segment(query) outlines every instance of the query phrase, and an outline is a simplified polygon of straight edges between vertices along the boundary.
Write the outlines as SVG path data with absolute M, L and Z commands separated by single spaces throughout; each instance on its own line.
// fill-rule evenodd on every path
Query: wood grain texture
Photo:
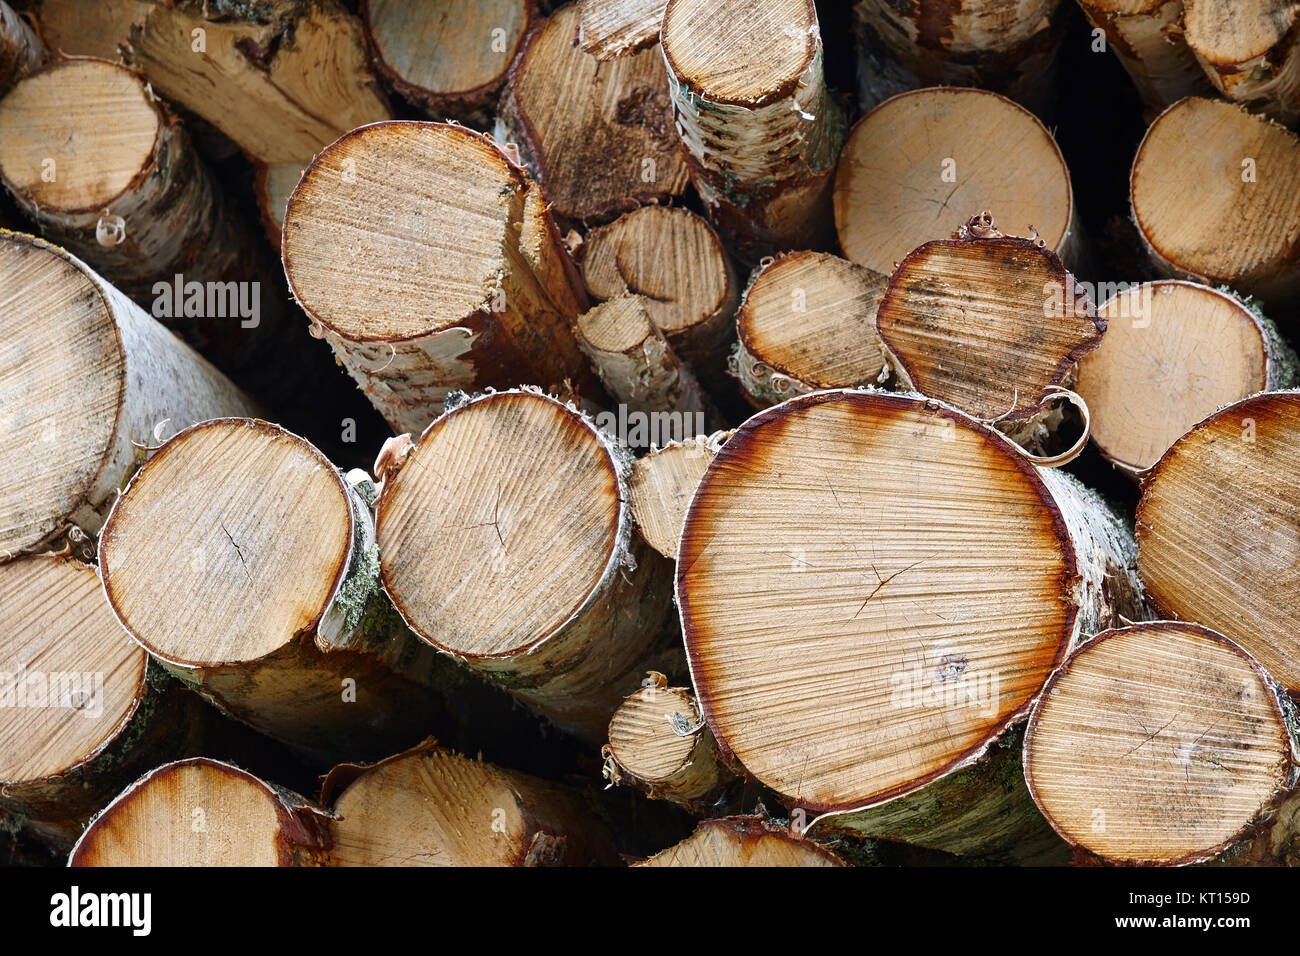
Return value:
M 700 436 L 686 441 L 671 443 L 661 449 L 653 450 L 635 462 L 629 486 L 633 516 L 640 534 L 657 551 L 667 557 L 676 559 L 683 522 L 692 497 L 699 482 L 716 453 L 719 443 L 711 437 Z
M 1292 128 L 1300 118 L 1300 54 L 1296 42 L 1300 27 L 1300 9 L 1293 4 L 1262 0 L 1184 0 L 1183 24 L 1187 43 L 1215 87 L 1229 98 Z
M 637 865 L 653 867 L 838 867 L 844 865 L 834 854 L 812 842 L 798 839 L 785 831 L 754 817 L 734 817 L 704 820 L 692 835 L 680 843 L 649 858 Z
M 1257 662 L 1224 636 L 1194 624 L 1156 622 L 1104 632 L 1078 649 L 1053 676 L 1030 721 L 1025 742 L 1026 775 L 1039 806 L 1064 839 L 1110 862 L 1165 865 L 1206 860 L 1239 841 L 1248 827 L 1268 815 L 1287 786 L 1294 753 L 1276 685 Z
M 585 51 L 601 60 L 612 59 L 657 44 L 667 0 L 581 0 L 580 40 Z

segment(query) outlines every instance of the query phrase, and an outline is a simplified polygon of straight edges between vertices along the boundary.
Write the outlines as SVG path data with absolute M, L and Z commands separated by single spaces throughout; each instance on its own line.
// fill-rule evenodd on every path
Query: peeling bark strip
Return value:
M 994 238 L 941 240 L 927 243 L 908 255 L 891 276 L 877 310 L 877 329 L 905 385 L 981 419 L 1020 423 L 1040 415 L 1056 389 L 1070 382 L 1080 357 L 1097 348 L 1107 327 L 1083 289 L 1078 286 L 1057 255 L 1026 239 L 1003 237 L 993 229 Z M 977 228 L 988 220 L 971 220 Z
M 581 0 L 580 41 L 584 50 L 599 60 L 608 60 L 657 45 L 667 0 Z
M 635 462 L 629 488 L 633 515 L 638 531 L 648 544 L 665 557 L 675 559 L 684 519 L 695 489 L 728 432 L 708 437 L 701 436 L 681 442 L 674 442 L 661 449 L 653 450 Z
M 1164 275 L 1230 287 L 1261 298 L 1266 306 L 1285 310 L 1300 298 L 1300 192 L 1294 185 L 1300 178 L 1300 141 L 1295 134 L 1234 104 L 1189 97 L 1171 106 L 1151 124 L 1136 154 L 1130 178 L 1130 200 L 1135 221 L 1155 265 Z M 1196 184 L 1196 210 L 1187 209 L 1187 186 Z
M 90 58 L 59 61 L 20 82 L 0 103 L 0 177 L 23 212 L 38 224 L 44 233 L 90 263 L 136 300 L 149 300 L 155 282 L 181 272 L 188 280 L 220 282 L 250 279 L 251 237 L 231 215 L 177 120 L 153 97 L 142 76 L 121 66 Z
M 1272 322 L 1247 303 L 1229 293 L 1178 280 L 1164 280 L 1123 289 L 1101 306 L 1097 315 L 1109 325 L 1099 347 L 1080 361 L 1075 389 L 1091 410 L 1091 436 L 1101 454 L 1122 470 L 1135 475 L 1152 466 L 1176 440 L 1217 409 L 1261 391 L 1291 387 L 1296 383 L 1297 359 Z
M 69 559 L 45 555 L 23 557 L 0 566 L 0 766 L 0 808 L 19 817 L 25 830 L 65 853 L 93 815 L 142 772 L 163 761 L 195 752 L 202 728 L 202 704 L 156 668 L 149 668 L 148 655 L 121 630 L 108 605 L 94 569 Z
M 569 3 L 541 22 L 514 63 L 498 112 L 497 139 L 514 141 L 529 170 L 545 190 L 554 214 L 572 220 L 604 220 L 646 202 L 669 199 L 684 193 L 690 180 L 672 126 L 672 111 L 660 53 L 656 48 L 603 62 L 584 51 L 577 41 L 580 14 L 576 5 Z
M 1013 234 L 1029 235 L 1031 228 L 1073 268 L 1081 250 L 1069 172 L 1054 138 L 1036 117 L 1010 100 L 986 91 L 948 88 L 919 90 L 893 97 L 856 122 L 845 145 L 836 174 L 834 204 L 836 229 L 846 258 L 888 276 L 905 256 L 927 241 L 948 238 L 974 211 L 992 210 L 1003 227 Z
M 738 348 L 731 367 L 750 403 L 760 410 L 790 397 L 818 389 L 873 385 L 889 376 L 887 355 L 876 329 L 876 315 L 887 277 L 829 254 L 799 251 L 763 263 L 751 278 L 737 313 Z
M 859 0 L 854 9 L 859 46 L 859 84 L 861 104 L 867 109 L 900 92 L 930 86 L 978 87 L 1001 93 L 1039 112 L 1050 108 L 1055 87 L 1056 60 L 1069 4 L 1056 0 L 918 0 L 904 4 L 896 0 Z
M 684 366 L 672 350 L 663 334 L 652 322 L 648 307 L 650 300 L 640 296 L 626 295 L 600 303 L 577 319 L 578 344 L 593 363 L 600 378 L 611 395 L 635 412 L 668 412 L 690 417 L 686 421 L 704 423 L 706 416 L 717 425 L 717 416 L 690 369 Z
M 555 723 L 591 742 L 603 742 L 610 714 L 662 651 L 672 671 L 670 564 L 633 536 L 624 453 L 572 408 L 534 391 L 489 394 L 454 408 L 427 428 L 400 470 L 386 479 L 377 505 L 377 534 L 384 587 L 407 622 L 423 639 L 480 671 Z
M 812 842 L 794 837 L 786 830 L 775 826 L 756 816 L 714 818 L 701 822 L 694 833 L 684 841 L 659 853 L 636 865 L 654 867 L 732 867 L 743 866 L 766 867 L 840 867 L 846 865 L 830 851 Z
M 1300 452 L 1300 391 L 1261 393 L 1218 410 L 1179 439 L 1147 474 L 1137 512 L 1138 568 L 1154 605 L 1166 617 L 1198 622 L 1221 632 L 1254 656 L 1290 691 L 1300 690 L 1300 641 L 1293 621 L 1300 578 L 1300 492 L 1293 477 Z
M 703 218 L 685 209 L 647 205 L 591 232 L 582 248 L 582 269 L 587 291 L 596 299 L 610 299 L 630 292 L 642 296 L 656 326 L 664 333 L 675 352 L 707 383 L 721 375 L 734 328 L 732 318 L 738 298 L 738 284 L 729 259 L 713 227 Z
M 0 94 L 4 94 L 21 78 L 38 69 L 45 57 L 45 51 L 39 38 L 26 21 L 17 14 L 10 5 L 0 0 Z
M 356 129 L 322 152 L 308 169 L 289 201 L 282 251 L 285 270 L 293 294 L 356 381 L 396 431 L 419 432 L 440 414 L 444 398 L 452 391 L 529 384 L 558 389 L 568 380 L 584 395 L 600 391 L 577 345 L 571 324 L 587 305 L 575 270 L 561 244 L 540 190 L 489 138 L 458 126 L 420 122 L 389 122 Z
M 1070 844 L 1113 864 L 1172 865 L 1217 860 L 1253 864 L 1285 861 L 1251 854 L 1256 829 L 1261 829 L 1294 782 L 1296 756 L 1280 688 L 1257 661 L 1221 634 L 1195 624 L 1161 621 L 1104 632 L 1075 651 L 1049 681 L 1031 716 L 1025 739 L 1025 774 L 1034 798 L 1057 832 Z
M 486 0 L 469 9 L 457 0 L 362 0 L 361 15 L 375 68 L 393 90 L 435 120 L 450 118 L 486 126 L 493 100 L 507 77 L 509 67 L 538 18 L 537 0 Z
M 1082 636 L 1144 614 L 1130 533 L 1099 498 L 1063 473 L 1034 467 L 994 430 L 954 409 L 920 397 L 834 390 L 796 398 L 751 418 L 723 445 L 696 492 L 682 536 L 677 565 L 677 597 L 693 684 L 722 754 L 781 795 L 813 830 L 886 837 L 959 854 L 1045 861 L 1061 849 L 1024 789 L 1017 749 L 994 742 L 1023 718 L 1051 671 Z
M 1294 126 L 1300 118 L 1300 52 L 1297 48 L 1297 39 L 1300 35 L 1300 9 L 1294 3 L 1281 3 L 1276 0 L 1185 0 L 1184 24 L 1187 42 L 1214 86 L 1233 100 L 1288 126 Z
M 652 673 L 639 689 L 625 699 L 611 719 L 605 751 L 605 776 L 612 785 L 630 785 L 657 799 L 668 800 L 700 815 L 715 811 L 727 785 L 736 779 L 736 774 L 719 760 L 716 745 L 689 688 L 670 688 L 663 674 Z
M 369 510 L 358 493 L 312 445 L 276 426 L 249 419 L 221 419 L 189 428 L 164 445 L 136 474 L 111 512 L 100 540 L 99 559 L 106 594 L 123 627 L 172 673 L 229 714 L 282 741 L 329 759 L 373 759 L 446 722 L 449 662 L 444 666 L 408 632 L 377 589 L 378 565 Z
M 344 866 L 555 866 L 616 865 L 618 860 L 609 831 L 579 791 L 457 755 L 430 740 L 369 767 L 337 766 L 324 781 L 321 800 L 332 807 L 334 816 L 330 823 L 334 864 Z
M 175 431 L 212 417 L 256 413 L 257 406 L 201 357 L 70 253 L 32 236 L 0 230 L 0 556 L 47 547 L 72 526 L 91 536 L 98 531 L 121 486 L 150 448 Z
M 844 139 L 844 117 L 828 93 L 823 76 L 821 39 L 813 0 L 782 0 L 756 5 L 746 0 L 669 0 L 661 37 L 678 131 L 688 153 L 691 178 L 723 235 L 741 258 L 752 263 L 764 255 L 792 249 L 825 247 L 831 241 L 830 200 L 834 166 Z
M 194 758 L 167 764 L 146 774 L 120 794 L 90 825 L 71 851 L 69 867 L 178 866 L 321 866 L 330 863 L 330 839 L 327 813 L 302 797 L 229 764 L 208 758 Z
M 1092 25 L 1103 31 L 1108 49 L 1113 51 L 1133 81 L 1150 115 L 1161 111 L 1184 96 L 1209 94 L 1213 87 L 1184 36 L 1184 2 L 1178 0 L 1076 0 Z

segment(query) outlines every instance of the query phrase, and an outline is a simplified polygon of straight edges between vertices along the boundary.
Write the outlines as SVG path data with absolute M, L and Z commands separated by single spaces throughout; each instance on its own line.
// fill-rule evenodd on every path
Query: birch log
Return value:
M 1146 475 L 1137 511 L 1138 569 L 1154 605 L 1165 617 L 1197 622 L 1221 632 L 1258 659 L 1283 686 L 1292 691 L 1300 690 L 1300 656 L 1293 619 L 1300 579 L 1300 492 L 1292 478 L 1300 452 L 1300 391 L 1267 392 L 1227 405 L 1197 424 L 1162 456 Z
M 830 851 L 810 841 L 800 839 L 758 817 L 730 817 L 702 821 L 692 835 L 685 840 L 641 862 L 638 866 L 659 867 L 841 867 L 846 865 Z
M 187 429 L 168 442 L 139 470 L 113 508 L 100 539 L 99 562 L 108 600 L 125 629 L 172 673 L 230 715 L 319 759 L 372 759 L 454 724 L 454 711 L 446 701 L 454 671 L 406 630 L 379 591 L 372 520 L 361 494 L 310 443 L 276 426 L 250 419 L 219 419 Z
M 570 2 L 542 22 L 512 66 L 497 115 L 499 140 L 515 142 L 527 167 L 545 191 L 554 214 L 567 220 L 602 221 L 647 202 L 666 200 L 684 193 L 690 181 L 673 126 L 673 117 L 660 50 L 656 47 L 603 62 L 585 51 L 578 42 L 580 11 Z
M 834 211 L 839 243 L 847 259 L 887 276 L 907 254 L 927 241 L 948 238 L 974 211 L 993 210 L 1003 227 L 1013 234 L 1028 235 L 1031 227 L 1048 246 L 1074 267 L 1082 252 L 1069 173 L 1056 142 L 1040 121 L 1025 109 L 996 94 L 970 89 L 925 89 L 897 96 L 879 105 L 855 124 L 845 145 L 835 180 Z
M 1220 92 L 1250 109 L 1293 128 L 1300 119 L 1300 52 L 1297 48 L 1297 38 L 1300 34 L 1300 6 L 1276 0 L 1185 0 L 1183 18 L 1186 40 L 1206 74 Z
M 604 775 L 611 785 L 629 785 L 654 798 L 667 800 L 704 816 L 726 799 L 724 791 L 737 775 L 719 760 L 716 744 L 689 688 L 670 687 L 664 675 L 654 672 L 643 681 L 643 686 L 626 698 L 611 717 L 608 733 L 609 743 L 604 747 Z
M 397 431 L 419 432 L 439 415 L 444 397 L 456 390 L 529 384 L 560 389 L 568 379 L 583 393 L 600 391 L 577 345 L 571 325 L 587 304 L 576 273 L 560 241 L 539 188 L 485 136 L 457 126 L 419 122 L 374 123 L 348 134 L 322 152 L 307 170 L 289 202 L 281 254 L 293 295 L 371 401 Z
M 749 419 L 721 449 L 696 492 L 682 536 L 677 565 L 677 596 L 693 686 L 721 754 L 780 795 L 805 832 L 884 837 L 953 853 L 1027 862 L 1060 860 L 1064 848 L 1032 804 L 1021 771 L 1015 731 L 1053 669 L 1081 636 L 1144 614 L 1130 533 L 1099 497 L 1059 471 L 1035 468 L 994 430 L 954 409 L 920 397 L 860 391 L 828 391 L 795 398 Z
M 341 866 L 504 866 L 617 865 L 610 831 L 578 791 L 462 756 L 428 742 L 369 767 L 346 765 L 335 768 L 324 782 L 322 800 L 332 807 L 331 831 L 334 863 Z
M 1102 31 L 1108 48 L 1114 53 L 1134 83 L 1150 118 L 1184 96 L 1209 94 L 1213 86 L 1184 35 L 1184 0 L 1076 0 L 1092 26 Z
M 1151 124 L 1136 154 L 1130 178 L 1130 200 L 1134 219 L 1156 269 L 1163 275 L 1216 285 L 1227 284 L 1237 291 L 1259 297 L 1266 307 L 1283 311 L 1295 304 L 1300 288 L 1300 194 L 1293 186 L 1300 177 L 1300 138 L 1282 127 L 1231 103 L 1188 97 L 1172 105 Z M 1195 205 L 1188 207 L 1188 184 L 1195 184 Z
M 844 140 L 844 117 L 825 86 L 819 26 L 813 0 L 778 0 L 758 5 L 742 0 L 669 0 L 660 36 L 678 130 L 687 153 L 691 177 L 713 220 L 738 256 L 751 264 L 762 256 L 792 249 L 823 248 L 832 242 L 830 202 L 835 163 Z
M 1165 621 L 1106 631 L 1076 650 L 1052 677 L 1031 718 L 1025 740 L 1025 773 L 1038 805 L 1063 839 L 1108 863 L 1172 865 L 1234 858 L 1253 843 L 1254 829 L 1265 824 L 1290 787 L 1297 764 L 1279 687 L 1254 659 L 1221 634 L 1195 624 Z
M 536 392 L 517 391 L 487 395 L 454 408 L 427 429 L 398 471 L 386 478 L 377 506 L 377 536 L 384 587 L 407 622 L 424 640 L 484 673 L 540 713 L 589 742 L 602 743 L 610 715 L 647 669 L 671 670 L 653 663 L 656 654 L 675 656 L 667 633 L 672 617 L 669 563 L 633 535 L 627 489 L 628 464 L 610 440 L 570 407 Z
M 979 87 L 1001 93 L 1040 112 L 1052 109 L 1057 58 L 1068 6 L 1059 0 L 920 0 L 904 4 L 893 0 L 860 0 L 853 6 L 859 53 L 859 90 L 862 107 L 869 109 L 897 93 L 929 86 Z
M 148 773 L 126 789 L 90 825 L 74 847 L 68 861 L 71 867 L 230 867 L 318 866 L 328 864 L 330 843 L 326 813 L 297 794 L 264 781 L 228 763 L 206 758 L 194 758 L 167 764 Z
M 489 0 L 471 11 L 453 0 L 363 0 L 361 14 L 374 66 L 390 87 L 434 120 L 453 118 L 479 126 L 489 123 L 489 112 L 511 65 L 537 20 L 537 0 Z
M 665 557 L 675 559 L 684 519 L 694 492 L 726 433 L 721 433 L 714 436 L 699 436 L 654 449 L 635 462 L 629 487 L 633 517 L 638 530 L 648 544 Z
M 1098 347 L 1106 328 L 1085 291 L 1076 283 L 1057 255 L 1029 240 L 1010 237 L 985 229 L 992 237 L 930 241 L 907 255 L 891 276 L 877 310 L 877 329 L 903 384 L 952 405 L 977 418 L 1009 422 L 1014 429 L 1039 416 L 1055 390 L 1071 379 L 1080 358 Z M 987 219 L 971 221 L 974 229 L 987 224 Z
M 720 421 L 691 370 L 681 362 L 651 318 L 649 308 L 651 300 L 635 295 L 625 295 L 598 304 L 578 318 L 576 327 L 579 346 L 590 359 L 607 391 L 630 410 L 645 413 L 666 413 L 680 416 L 689 423 L 691 434 L 708 431 L 706 416 L 714 426 Z
M 1075 388 L 1091 412 L 1091 436 L 1101 454 L 1123 471 L 1136 475 L 1153 465 L 1176 440 L 1216 409 L 1261 391 L 1288 387 L 1296 383 L 1297 358 L 1268 318 L 1232 294 L 1185 281 L 1167 280 L 1132 286 L 1117 293 L 1097 310 L 1108 329 L 1098 348 L 1081 359 Z
M 37 223 L 44 234 L 82 258 L 138 301 L 154 298 L 156 281 L 170 282 L 175 274 L 183 274 L 186 281 L 223 282 L 257 279 L 251 234 L 234 218 L 175 117 L 156 100 L 142 75 L 119 65 L 95 59 L 63 59 L 21 81 L 0 103 L 0 177 L 25 215 Z M 209 324 L 193 323 L 183 331 L 219 339 Z
M 580 249 L 585 287 L 593 298 L 604 300 L 628 293 L 644 296 L 654 324 L 664 333 L 675 352 L 707 383 L 715 380 L 722 372 L 734 328 L 733 317 L 739 293 L 735 272 L 716 232 L 706 220 L 685 209 L 649 205 L 623 215 L 610 224 L 593 229 Z
M 68 558 L 45 555 L 25 557 L 0 565 L 0 712 L 4 727 L 0 740 L 0 807 L 18 817 L 23 829 L 65 853 L 91 818 L 141 772 L 165 760 L 195 752 L 203 727 L 200 703 L 149 662 L 147 654 L 122 631 L 107 604 L 94 568 Z
M 667 0 L 581 0 L 580 39 L 583 49 L 600 60 L 612 59 L 655 45 L 658 41 Z
M 0 0 L 0 95 L 6 93 L 18 80 L 39 68 L 45 57 L 45 50 L 39 38 L 29 24 L 13 10 L 10 5 Z
M 795 252 L 763 263 L 750 279 L 737 314 L 738 348 L 731 361 L 732 374 L 738 378 L 747 399 L 758 410 L 790 397 L 818 389 L 876 384 L 889 377 L 888 357 L 876 329 L 876 314 L 887 281 L 885 276 L 826 253 Z
M 70 253 L 32 236 L 0 230 L 0 555 L 43 549 L 76 527 L 78 535 L 95 535 L 122 485 L 159 437 L 211 417 L 255 413 L 257 407 L 211 365 Z

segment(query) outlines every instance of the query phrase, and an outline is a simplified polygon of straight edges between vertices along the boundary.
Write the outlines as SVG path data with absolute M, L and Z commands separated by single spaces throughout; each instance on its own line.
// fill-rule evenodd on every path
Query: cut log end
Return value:
M 302 799 L 278 790 L 234 766 L 201 757 L 169 764 L 146 775 L 121 794 L 87 829 L 70 854 L 69 865 L 80 867 L 290 866 L 323 862 L 326 854 L 322 814 L 307 807 Z
M 100 538 L 100 560 L 107 595 L 124 626 L 157 657 L 186 668 L 254 661 L 280 649 L 300 634 L 313 630 L 332 600 L 351 554 L 354 521 L 345 484 L 333 466 L 307 442 L 275 426 L 253 420 L 225 419 L 201 424 L 177 436 L 144 465 L 115 507 Z
M 1264 393 L 1229 405 L 1197 424 L 1168 450 L 1147 475 L 1137 511 L 1138 569 L 1151 600 L 1167 617 L 1198 622 L 1223 633 L 1256 658 L 1289 690 L 1300 690 L 1300 653 L 1294 623 L 1295 597 L 1300 587 L 1300 493 L 1293 477 L 1300 458 L 1300 391 Z
M 72 59 L 58 62 L 20 82 L 0 103 L 0 124 L 7 132 L 0 142 L 0 175 L 11 190 L 28 202 L 48 212 L 76 213 L 108 206 L 148 172 L 165 118 L 149 95 L 142 76 L 122 66 L 97 59 Z
M 536 0 L 488 0 L 470 16 L 452 0 L 369 0 L 362 5 L 363 19 L 377 69 L 397 92 L 438 120 L 450 117 L 464 120 L 479 119 L 505 79 L 511 62 L 536 18 Z
M 703 0 L 671 0 L 666 7 L 661 36 L 669 68 L 695 93 L 713 101 L 756 108 L 791 94 L 819 51 L 816 13 L 811 0 L 781 0 L 760 6 L 741 0 L 708 3 Z
M 1156 622 L 1105 632 L 1082 646 L 1050 680 L 1030 722 L 1025 739 L 1025 772 L 1035 799 L 1053 826 L 1067 841 L 1113 863 L 1174 864 L 1205 860 L 1234 843 L 1248 826 L 1268 813 L 1285 787 L 1291 762 L 1291 744 L 1275 684 L 1252 658 L 1220 634 L 1194 624 Z
M 820 393 L 788 402 L 750 420 L 723 447 L 698 489 L 688 516 L 678 560 L 678 598 L 694 681 L 715 736 L 754 776 L 804 807 L 821 810 L 857 808 L 916 788 L 976 755 L 1026 708 L 1073 636 L 1078 602 L 1070 586 L 1077 553 L 1060 521 L 1060 507 L 1031 466 L 990 430 L 954 412 L 912 398 L 850 392 Z M 884 511 L 870 502 L 891 501 Z
M 113 451 L 119 416 L 126 393 L 126 358 L 110 305 L 97 285 L 81 268 L 38 240 L 15 233 L 0 233 L 0 304 L 0 333 L 8 342 L 42 341 L 41 361 L 33 363 L 25 351 L 11 348 L 0 360 L 0 474 L 0 552 L 18 552 L 41 544 L 80 516 Z
M 623 770 L 645 783 L 654 784 L 667 781 L 687 769 L 695 748 L 697 732 L 702 720 L 694 700 L 686 689 L 652 685 L 641 688 L 628 697 L 615 713 L 609 727 L 609 746 L 611 754 Z
M 1136 473 L 1152 466 L 1177 439 L 1218 408 L 1267 389 L 1294 383 L 1294 358 L 1268 323 L 1234 296 L 1186 281 L 1168 280 L 1140 285 L 1118 293 L 1099 308 L 1099 317 L 1109 324 L 1100 346 L 1081 360 L 1075 388 L 1091 412 L 1091 437 L 1105 457 L 1127 472 Z
M 799 252 L 777 258 L 761 268 L 748 287 L 736 318 L 740 345 L 737 373 L 750 401 L 760 408 L 800 393 L 816 389 L 869 385 L 879 383 L 888 363 L 876 329 L 876 312 L 887 283 L 885 276 L 825 253 Z
M 922 394 L 949 403 L 980 419 L 1023 419 L 1037 412 L 1052 386 L 1061 386 L 1083 356 L 1098 346 L 1107 325 L 1097 318 L 1094 306 L 1053 253 L 1021 238 L 930 241 L 908 255 L 890 278 L 876 315 L 879 334 L 906 379 Z
M 64 774 L 101 752 L 125 727 L 143 695 L 147 654 L 122 631 L 103 597 L 98 576 L 91 567 L 51 556 L 34 556 L 0 565 L 0 671 L 4 676 L 3 731 L 0 735 L 0 784 L 8 788 Z
M 487 866 L 582 865 L 613 862 L 613 852 L 601 823 L 582 807 L 575 794 L 539 780 L 457 755 L 438 747 L 424 746 L 364 769 L 339 767 L 326 782 L 326 791 L 343 786 L 333 804 L 333 860 L 341 866 Z
M 1190 97 L 1173 104 L 1152 123 L 1140 145 L 1131 171 L 1130 196 L 1133 216 L 1156 266 L 1169 276 L 1204 279 L 1269 299 L 1291 299 L 1300 291 L 1293 263 L 1300 250 L 1300 192 L 1292 187 L 1300 177 L 1300 139 L 1284 128 L 1228 102 Z M 1187 186 L 1196 183 L 1195 209 L 1187 207 Z
M 976 89 L 940 88 L 900 94 L 879 105 L 856 124 L 846 142 L 836 173 L 834 201 L 836 230 L 846 258 L 888 276 L 909 252 L 927 241 L 948 238 L 974 211 L 992 209 L 1004 231 L 1027 236 L 1031 226 L 1047 246 L 1067 259 L 1071 258 L 1073 201 L 1069 174 L 1064 159 L 1050 133 L 1032 113 L 1000 95 Z
M 643 538 L 660 554 L 675 559 L 685 517 L 696 488 L 716 453 L 716 448 L 703 437 L 669 445 L 651 452 L 635 463 L 629 488 L 633 517 Z
M 732 817 L 704 821 L 686 840 L 647 859 L 636 865 L 654 867 L 840 867 L 845 864 L 827 849 L 805 840 L 798 839 L 785 830 L 767 823 L 757 817 Z
M 584 50 L 600 60 L 612 59 L 657 44 L 667 0 L 581 0 L 580 38 Z

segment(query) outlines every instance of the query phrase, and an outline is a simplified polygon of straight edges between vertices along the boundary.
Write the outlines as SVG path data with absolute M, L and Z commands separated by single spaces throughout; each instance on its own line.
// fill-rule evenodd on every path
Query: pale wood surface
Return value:
M 680 843 L 653 856 L 637 865 L 655 867 L 836 867 L 844 865 L 830 852 L 810 842 L 797 839 L 786 833 L 752 818 L 723 818 L 704 821 L 690 837 Z
M 717 450 L 708 439 L 698 437 L 653 451 L 639 459 L 634 466 L 630 486 L 632 512 L 640 533 L 651 546 L 667 557 L 676 558 L 682 527 L 691 499 L 700 480 Z

